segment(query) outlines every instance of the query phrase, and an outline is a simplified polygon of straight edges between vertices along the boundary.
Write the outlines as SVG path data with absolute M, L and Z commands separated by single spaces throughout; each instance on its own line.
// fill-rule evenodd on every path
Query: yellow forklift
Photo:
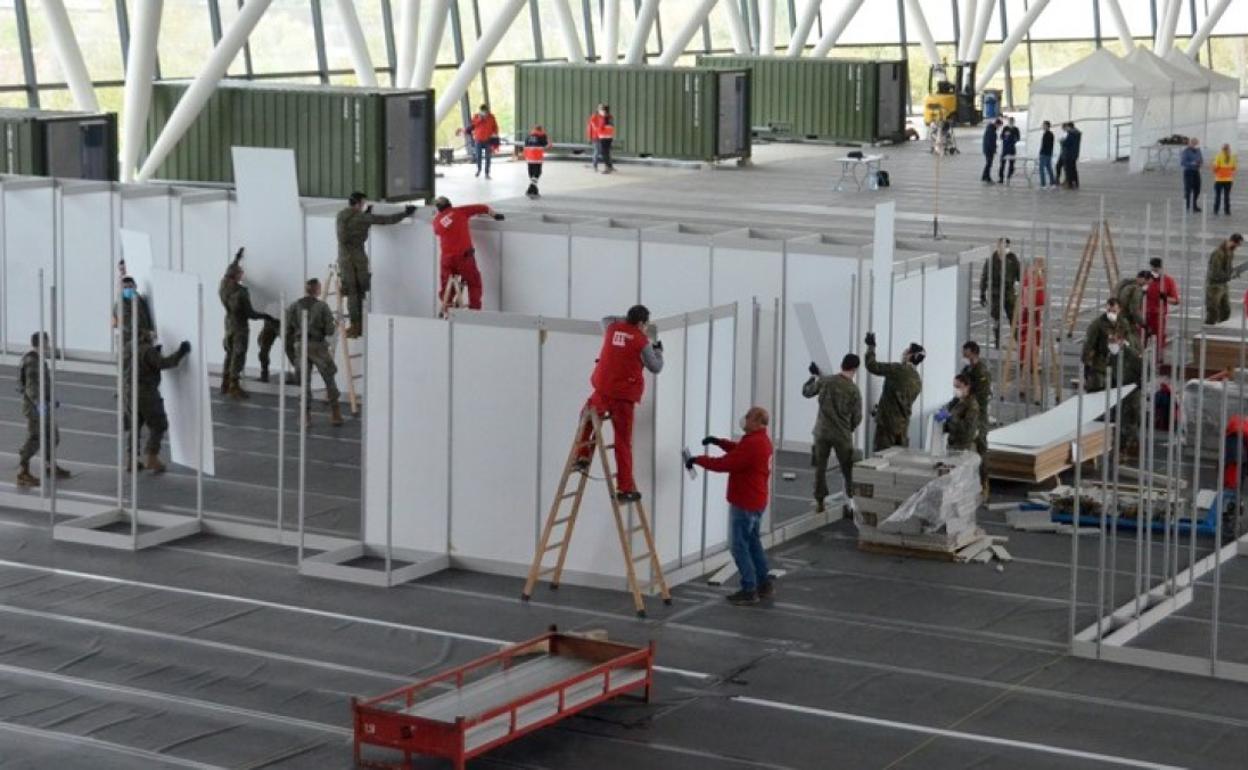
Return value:
M 947 65 L 943 64 L 929 68 L 929 81 L 928 94 L 924 101 L 923 117 L 925 125 L 930 125 L 947 117 L 956 125 L 976 126 L 982 122 L 982 112 L 974 106 L 974 83 L 976 64 L 972 62 L 956 62 L 955 67 L 955 79 L 950 81 L 947 72 Z

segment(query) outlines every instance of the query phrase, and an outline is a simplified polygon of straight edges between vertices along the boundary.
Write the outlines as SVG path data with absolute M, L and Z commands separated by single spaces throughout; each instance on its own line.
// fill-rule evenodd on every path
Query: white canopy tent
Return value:
M 1147 154 L 1142 148 L 1156 143 L 1160 139 L 1178 134 L 1199 139 L 1203 145 L 1208 139 L 1209 82 L 1203 77 L 1175 66 L 1145 47 L 1137 47 L 1125 58 L 1126 62 L 1141 71 L 1170 82 L 1169 98 L 1157 98 L 1148 100 L 1143 118 L 1133 125 L 1130 171 L 1136 172 L 1144 170 Z
M 1235 149 L 1237 142 L 1238 120 L 1240 104 L 1240 81 L 1236 78 L 1224 75 L 1201 65 L 1177 49 L 1171 49 L 1164 58 L 1174 68 L 1203 79 L 1206 85 L 1205 125 L 1203 131 L 1197 135 L 1209 149 L 1209 153 L 1215 152 L 1224 144 L 1229 144 Z

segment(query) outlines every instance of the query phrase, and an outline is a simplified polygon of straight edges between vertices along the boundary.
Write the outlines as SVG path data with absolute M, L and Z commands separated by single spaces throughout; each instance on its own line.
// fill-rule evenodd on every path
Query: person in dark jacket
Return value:
M 987 125 L 984 132 L 982 142 L 982 149 L 985 159 L 985 164 L 981 177 L 981 181 L 987 184 L 992 184 L 992 169 L 998 146 L 998 130 L 1002 124 L 1001 119 L 997 119 Z
M 549 144 L 548 136 L 541 125 L 536 125 L 526 137 L 523 148 L 523 153 L 527 166 L 530 184 L 526 191 L 526 196 L 532 199 L 540 198 L 538 184 L 542 174 L 545 154 Z
M 1183 180 L 1185 209 L 1195 213 L 1201 212 L 1199 205 L 1199 199 L 1201 192 L 1201 171 L 1203 164 L 1203 155 L 1199 147 L 1199 140 L 1193 137 L 1189 139 L 1188 146 L 1180 153 L 1180 163 L 1183 173 Z
M 1017 152 L 1017 145 L 1021 137 L 1020 131 L 1015 124 L 1015 119 L 1011 116 L 1001 132 L 1001 157 L 998 172 L 998 182 L 1003 183 L 1014 175 Z M 1005 174 L 1008 161 L 1008 176 Z
M 1082 135 L 1073 122 L 1068 122 L 1067 131 L 1063 139 L 1063 152 L 1067 182 L 1067 188 L 1076 190 L 1080 187 L 1077 163 L 1080 153 Z
M 1055 142 L 1055 138 L 1049 121 L 1044 121 L 1039 151 L 1037 158 L 1037 163 L 1039 170 L 1039 187 L 1046 188 L 1056 185 L 1053 166 L 1053 154 Z

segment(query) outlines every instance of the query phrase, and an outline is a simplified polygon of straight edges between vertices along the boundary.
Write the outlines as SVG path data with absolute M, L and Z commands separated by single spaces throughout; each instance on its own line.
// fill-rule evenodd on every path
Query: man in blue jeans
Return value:
M 716 445 L 725 453 L 721 457 L 700 456 L 687 458 L 686 467 L 692 469 L 696 464 L 709 471 L 728 473 L 727 497 L 730 513 L 731 551 L 740 576 L 740 590 L 726 598 L 737 606 L 757 604 L 761 598 L 773 597 L 775 590 L 760 538 L 760 522 L 769 502 L 773 447 L 766 430 L 769 422 L 768 412 L 760 407 L 751 407 L 740 422 L 744 434 L 739 442 L 709 436 L 703 439 L 702 446 Z
M 1039 171 L 1039 187 L 1044 188 L 1056 185 L 1052 163 L 1055 140 L 1050 121 L 1044 121 L 1037 163 Z
M 1200 213 L 1199 200 L 1201 189 L 1201 171 L 1203 164 L 1203 158 L 1198 139 L 1191 137 L 1187 147 L 1180 153 L 1180 164 L 1183 171 L 1183 177 L 1185 209 L 1195 213 Z

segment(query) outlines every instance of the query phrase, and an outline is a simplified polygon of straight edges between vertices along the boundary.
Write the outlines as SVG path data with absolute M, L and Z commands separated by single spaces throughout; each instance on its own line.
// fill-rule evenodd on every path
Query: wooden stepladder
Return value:
M 614 447 L 607 444 L 603 435 L 603 417 L 589 407 L 582 410 L 562 476 L 544 526 L 522 595 L 522 600 L 529 601 L 538 580 L 549 574 L 551 589 L 558 588 L 595 455 L 600 459 L 622 550 L 629 589 L 632 594 L 638 618 L 646 616 L 643 594 L 657 589 L 665 604 L 671 604 L 671 597 L 656 549 L 649 519 L 642 501 L 620 502 L 617 497 L 616 476 L 609 451 Z M 650 567 L 650 582 L 643 587 L 637 576 L 638 565 L 647 561 Z M 634 536 L 642 534 L 641 554 L 634 554 Z M 590 451 L 588 463 L 578 461 L 582 449 L 588 447 Z M 554 565 L 546 565 L 548 554 L 556 553 Z M 581 440 L 588 426 L 591 435 L 587 441 Z M 564 515 L 565 504 L 570 504 L 570 510 Z
M 1066 305 L 1063 312 L 1062 331 L 1068 339 L 1072 337 L 1074 332 L 1087 284 L 1098 251 L 1104 263 L 1109 292 L 1113 292 L 1118 283 L 1120 275 L 1119 266 L 1110 228 L 1107 220 L 1102 219 L 1095 224 L 1086 241 Z
M 346 334 L 349 323 L 349 313 L 346 305 L 347 299 L 342 291 L 340 274 L 336 263 L 331 263 L 325 285 L 326 289 L 325 301 L 333 308 L 337 331 L 330 345 L 331 360 L 335 358 L 337 344 L 341 341 L 343 353 L 342 358 L 345 374 L 347 394 L 350 410 L 353 415 L 359 415 L 359 390 L 364 376 L 362 363 L 363 355 L 362 351 L 353 348 L 353 339 Z

